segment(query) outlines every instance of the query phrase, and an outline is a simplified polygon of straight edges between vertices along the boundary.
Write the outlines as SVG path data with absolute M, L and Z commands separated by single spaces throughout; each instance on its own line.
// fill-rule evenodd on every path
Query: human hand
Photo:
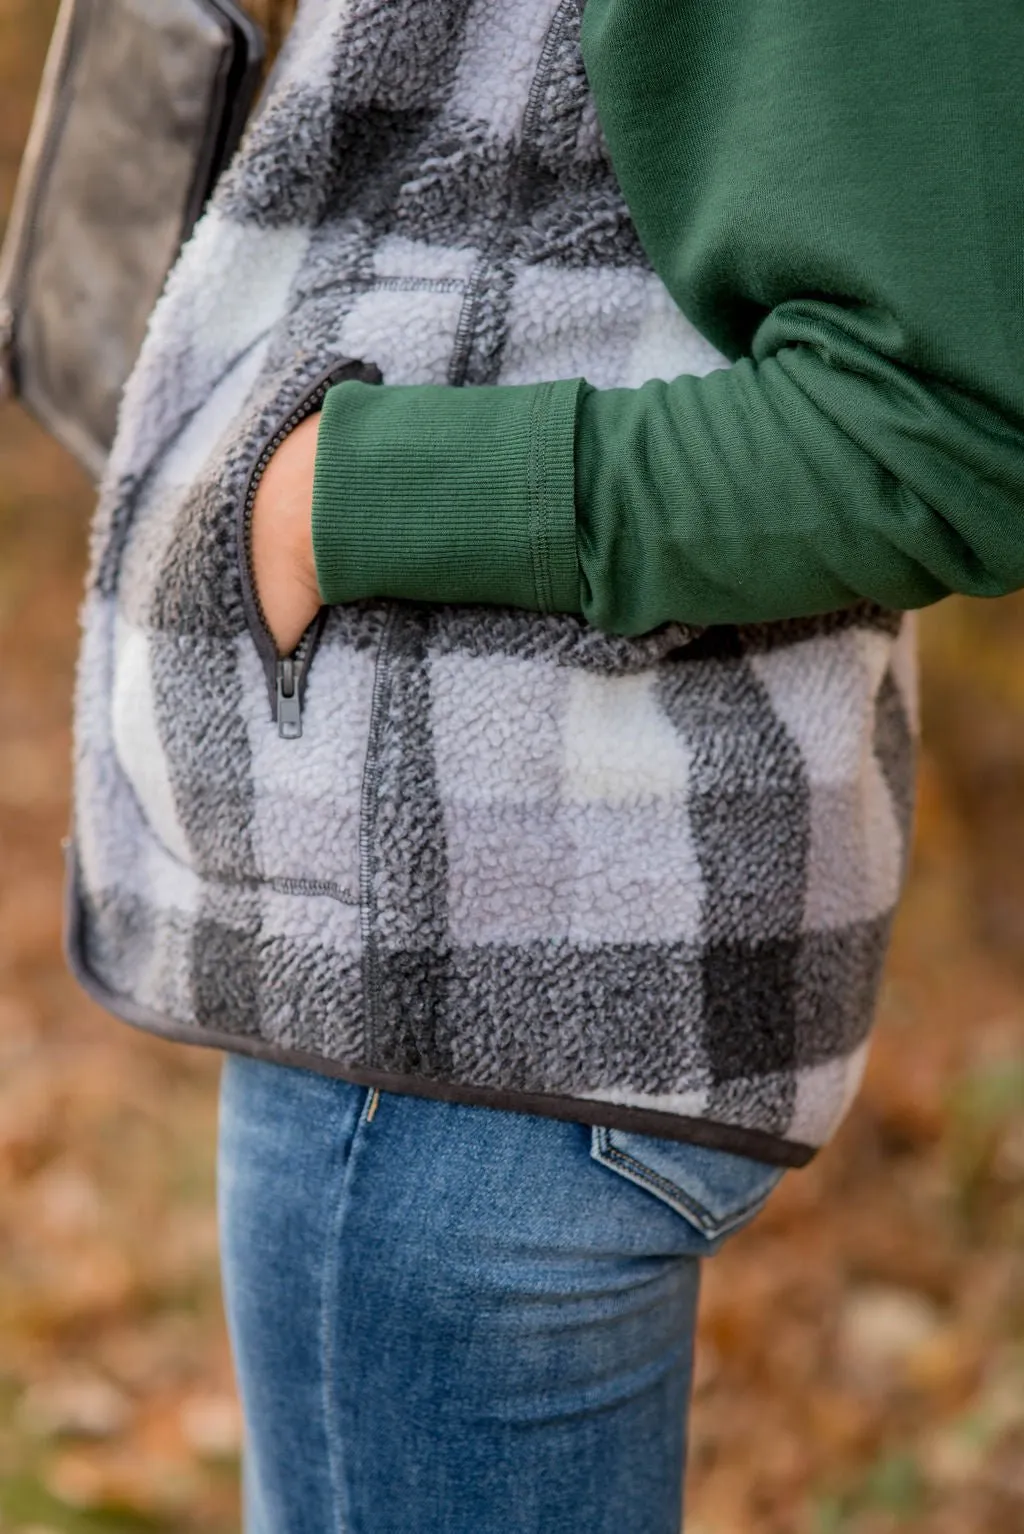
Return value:
M 308 417 L 286 438 L 271 459 L 262 477 L 253 509 L 251 529 L 251 548 L 253 575 L 259 600 L 280 655 L 291 654 L 321 606 L 312 541 L 312 506 L 314 473 L 320 413 Z

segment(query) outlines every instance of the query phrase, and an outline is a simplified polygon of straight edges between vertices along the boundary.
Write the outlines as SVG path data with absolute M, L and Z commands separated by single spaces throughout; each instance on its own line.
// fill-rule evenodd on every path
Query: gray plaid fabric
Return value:
M 164 1033 L 309 1064 L 359 1080 L 717 1143 L 796 1161 L 831 1134 L 856 1087 L 905 851 L 910 814 L 914 694 L 912 637 L 905 621 L 875 609 L 757 628 L 663 629 L 635 642 L 604 636 L 572 617 L 384 603 L 333 610 L 311 671 L 301 741 L 282 740 L 269 716 L 265 678 L 243 611 L 234 511 L 260 444 L 335 358 L 372 360 L 390 383 L 490 384 L 578 376 L 609 387 L 727 366 L 679 312 L 644 258 L 606 155 L 580 61 L 578 0 L 305 0 L 284 58 L 235 164 L 173 273 L 131 383 L 96 523 L 78 694 L 77 809 L 70 949 L 82 980 L 116 1012 Z

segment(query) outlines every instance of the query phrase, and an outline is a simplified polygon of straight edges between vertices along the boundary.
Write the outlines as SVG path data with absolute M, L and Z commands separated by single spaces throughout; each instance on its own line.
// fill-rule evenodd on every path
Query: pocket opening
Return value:
M 252 554 L 252 517 L 260 485 L 274 454 L 304 421 L 321 409 L 330 389 L 348 378 L 376 384 L 383 380 L 377 367 L 355 359 L 345 359 L 332 365 L 307 387 L 284 421 L 266 438 L 249 473 L 238 509 L 236 528 L 243 605 L 248 629 L 266 672 L 271 715 L 282 738 L 292 740 L 302 736 L 302 712 L 309 671 L 323 631 L 327 613 L 323 606 L 290 655 L 280 656 L 256 588 Z
M 786 1168 L 695 1143 L 665 1140 L 596 1125 L 592 1131 L 591 1154 L 594 1160 L 657 1197 L 686 1219 L 708 1242 L 718 1242 L 747 1224 L 759 1211 L 784 1174 Z

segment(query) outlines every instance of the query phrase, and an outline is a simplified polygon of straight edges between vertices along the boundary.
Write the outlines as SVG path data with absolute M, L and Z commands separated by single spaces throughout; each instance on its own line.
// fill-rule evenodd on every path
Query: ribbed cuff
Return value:
M 329 605 L 374 597 L 506 605 L 546 612 L 581 612 L 576 537 L 574 447 L 576 411 L 581 379 L 524 386 L 469 387 L 377 386 L 351 381 L 336 385 L 326 397 L 319 433 L 313 501 L 313 544 L 321 596 Z

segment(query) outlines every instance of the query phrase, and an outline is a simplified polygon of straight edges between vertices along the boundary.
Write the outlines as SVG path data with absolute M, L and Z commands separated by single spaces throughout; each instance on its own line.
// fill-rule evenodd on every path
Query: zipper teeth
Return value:
M 294 410 L 266 445 L 251 474 L 245 503 L 244 522 L 244 547 L 250 588 L 254 604 L 268 638 L 273 638 L 256 582 L 252 554 L 251 527 L 255 503 L 266 469 L 277 451 L 301 423 L 320 408 L 330 388 L 330 382 L 324 382 Z M 306 631 L 291 658 L 299 667 L 309 647 L 309 631 Z
M 297 676 L 301 671 L 312 642 L 312 625 L 302 636 L 292 658 Z

